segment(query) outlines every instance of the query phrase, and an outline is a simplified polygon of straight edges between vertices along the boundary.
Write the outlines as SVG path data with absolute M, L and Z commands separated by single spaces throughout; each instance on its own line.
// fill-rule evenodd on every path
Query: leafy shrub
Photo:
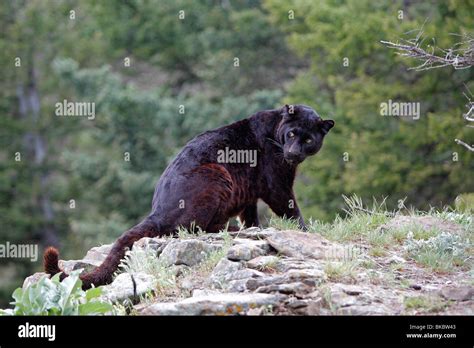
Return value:
M 113 309 L 112 305 L 99 299 L 102 293 L 102 288 L 92 288 L 86 291 L 82 291 L 82 282 L 79 278 L 80 269 L 71 273 L 67 278 L 60 282 L 58 273 L 50 279 L 46 276 L 42 278 L 35 284 L 30 285 L 26 289 L 18 288 L 13 292 L 12 296 L 14 300 L 11 304 L 15 306 L 11 312 L 7 311 L 1 311 L 0 314 L 27 315 L 92 315 L 105 314 Z
M 426 240 L 422 239 L 417 240 L 413 238 L 413 233 L 408 233 L 407 238 L 404 243 L 404 248 L 407 254 L 415 260 L 432 268 L 435 270 L 446 271 L 451 271 L 453 267 L 461 265 L 469 259 L 468 253 L 469 247 L 468 241 L 463 239 L 461 236 L 444 232 L 437 235 Z
M 438 212 L 434 215 L 443 219 L 457 223 L 468 228 L 474 224 L 474 219 L 472 214 L 468 213 L 462 213 L 450 211 L 441 211 L 443 212 Z
M 473 213 L 474 211 L 474 193 L 464 193 L 466 194 L 462 194 L 457 197 L 456 196 L 455 205 L 457 210 L 468 213 Z
M 427 248 L 437 253 L 448 253 L 454 256 L 462 256 L 464 253 L 466 248 L 461 237 L 453 234 L 442 232 L 438 236 L 430 238 L 426 240 L 422 239 L 413 239 L 412 235 L 408 233 L 407 239 L 405 245 L 405 249 L 410 253 L 416 253 L 423 249 Z
M 151 248 L 146 248 L 134 248 L 130 251 L 127 251 L 126 255 L 119 266 L 119 271 L 130 273 L 130 274 L 142 272 L 146 273 L 155 277 L 157 284 L 157 291 L 160 293 L 164 293 L 167 289 L 176 287 L 176 273 L 173 268 L 165 265 L 157 256 L 157 252 Z

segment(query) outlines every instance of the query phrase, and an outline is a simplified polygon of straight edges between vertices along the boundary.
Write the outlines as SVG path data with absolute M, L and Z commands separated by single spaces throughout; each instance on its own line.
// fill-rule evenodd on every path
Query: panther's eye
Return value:
M 293 138 L 295 135 L 291 130 L 288 134 L 288 137 Z
M 307 138 L 305 142 L 308 144 L 312 143 L 313 140 L 310 138 L 308 138 L 308 140 Z

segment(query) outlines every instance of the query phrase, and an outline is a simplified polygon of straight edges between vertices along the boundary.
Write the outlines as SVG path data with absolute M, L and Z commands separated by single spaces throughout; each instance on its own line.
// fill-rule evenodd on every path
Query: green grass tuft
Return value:
M 414 310 L 421 311 L 426 313 L 430 313 L 437 312 L 444 310 L 445 308 L 449 306 L 449 303 L 438 298 L 423 296 L 418 296 L 414 297 L 408 297 L 404 298 L 404 306 L 406 310 Z
M 324 271 L 329 281 L 335 282 L 348 283 L 355 283 L 357 279 L 357 269 L 359 265 L 359 261 L 344 261 L 340 262 L 332 261 L 325 264 Z

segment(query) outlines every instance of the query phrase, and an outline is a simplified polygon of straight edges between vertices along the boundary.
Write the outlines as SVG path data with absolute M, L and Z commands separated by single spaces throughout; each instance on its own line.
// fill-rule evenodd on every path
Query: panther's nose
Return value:
M 293 162 L 297 162 L 297 163 L 301 162 L 304 158 L 304 156 L 299 152 L 290 152 L 290 151 L 285 154 L 285 159 L 288 161 Z

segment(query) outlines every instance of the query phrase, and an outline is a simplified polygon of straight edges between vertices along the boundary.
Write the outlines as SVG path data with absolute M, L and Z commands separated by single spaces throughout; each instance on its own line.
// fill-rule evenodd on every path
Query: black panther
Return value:
M 257 200 L 262 199 L 278 216 L 297 219 L 302 230 L 307 229 L 293 193 L 293 185 L 297 166 L 309 156 L 315 155 L 322 147 L 324 137 L 335 124 L 333 120 L 324 120 L 310 107 L 303 105 L 286 105 L 278 109 L 261 111 L 247 118 L 217 129 L 204 132 L 188 142 L 166 169 L 157 183 L 152 202 L 152 211 L 142 222 L 124 233 L 115 242 L 108 256 L 98 268 L 80 276 L 83 282 L 83 288 L 110 283 L 113 275 L 125 253 L 127 248 L 131 248 L 134 242 L 144 237 L 151 237 L 174 234 L 180 226 L 188 227 L 196 226 L 209 233 L 217 232 L 224 229 L 229 219 L 238 216 L 243 225 L 247 227 L 259 225 L 257 213 Z M 226 163 L 219 159 L 219 152 L 226 148 L 244 153 L 253 150 L 257 160 L 252 163 Z M 53 275 L 62 271 L 58 265 L 59 253 L 55 248 L 50 247 L 44 253 L 44 265 L 46 272 Z M 61 279 L 68 277 L 63 273 Z

